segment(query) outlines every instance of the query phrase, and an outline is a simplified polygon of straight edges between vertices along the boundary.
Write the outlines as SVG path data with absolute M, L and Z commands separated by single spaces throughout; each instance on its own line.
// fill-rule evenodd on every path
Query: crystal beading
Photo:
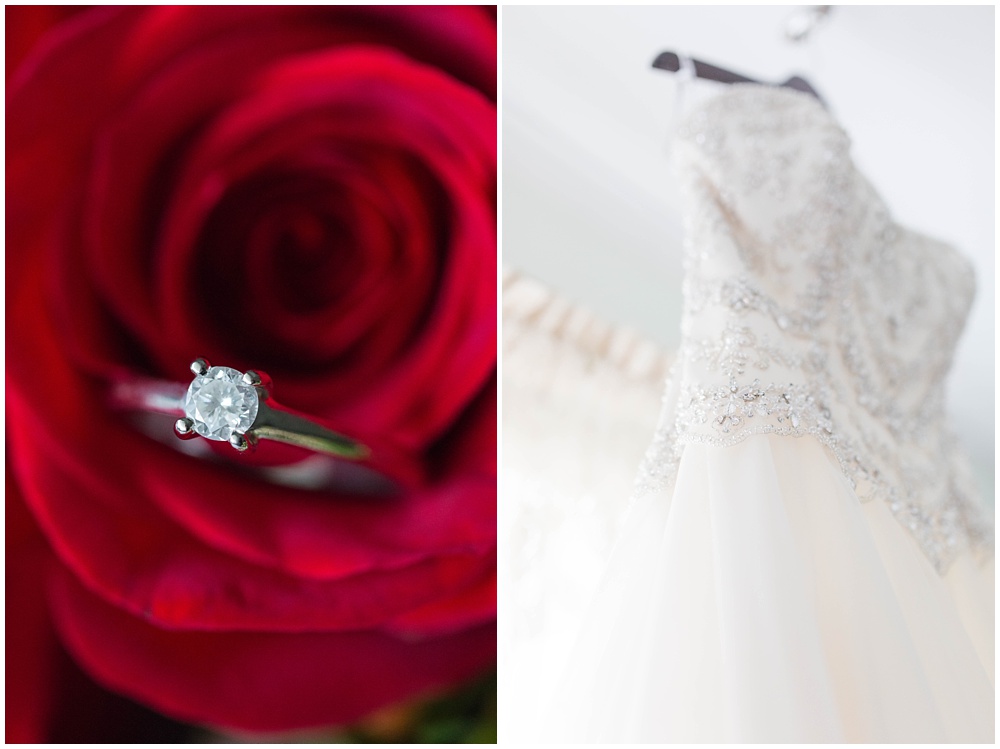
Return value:
M 678 173 L 687 204 L 682 342 L 667 385 L 660 422 L 637 477 L 637 495 L 670 488 L 686 443 L 729 446 L 757 433 L 816 438 L 830 450 L 861 501 L 883 500 L 941 573 L 963 549 L 985 557 L 992 554 L 992 521 L 978 497 L 968 461 L 946 423 L 943 384 L 975 290 L 971 267 L 952 247 L 896 226 L 883 202 L 851 162 L 849 138 L 815 99 L 795 91 L 737 84 L 693 112 L 680 130 L 675 150 Z

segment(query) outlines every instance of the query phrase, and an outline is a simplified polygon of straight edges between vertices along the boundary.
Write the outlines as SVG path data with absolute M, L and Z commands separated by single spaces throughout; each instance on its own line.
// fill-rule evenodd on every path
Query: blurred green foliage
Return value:
M 445 695 L 426 701 L 387 712 L 345 732 L 339 740 L 352 743 L 497 743 L 497 680 L 494 672 Z

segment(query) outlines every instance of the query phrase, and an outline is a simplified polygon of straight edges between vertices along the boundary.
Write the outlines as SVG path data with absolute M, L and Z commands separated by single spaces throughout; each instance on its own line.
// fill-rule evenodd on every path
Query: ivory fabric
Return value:
M 501 588 L 501 606 L 512 605 L 500 639 L 512 654 L 508 718 L 501 709 L 501 735 L 516 740 L 750 742 L 993 742 L 993 520 L 976 495 L 957 439 L 947 430 L 942 383 L 974 290 L 968 266 L 953 249 L 895 225 L 875 192 L 850 161 L 848 137 L 817 102 L 798 93 L 737 85 L 691 113 L 676 149 L 679 179 L 689 198 L 683 333 L 658 421 L 651 382 L 558 336 L 504 297 L 502 534 L 515 542 L 501 560 L 509 583 Z M 641 431 L 653 436 L 633 490 L 624 481 Z M 579 386 L 601 371 L 597 394 Z
M 633 507 L 600 590 L 587 615 L 582 636 L 538 730 L 551 739 L 592 741 L 737 742 L 986 742 L 993 738 L 993 570 L 963 557 L 941 577 L 881 503 L 859 503 L 836 464 L 816 440 L 759 435 L 729 447 L 693 445 L 685 449 L 669 505 L 656 493 L 641 498 Z

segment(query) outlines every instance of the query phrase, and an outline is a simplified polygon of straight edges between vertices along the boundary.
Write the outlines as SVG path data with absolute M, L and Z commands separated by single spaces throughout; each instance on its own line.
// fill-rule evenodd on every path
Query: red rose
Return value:
M 390 702 L 454 683 L 490 665 L 495 657 L 496 425 L 495 20 L 480 8 L 420 7 L 126 7 L 85 11 L 51 32 L 10 78 L 7 105 L 7 264 L 8 444 L 14 482 L 59 561 L 52 576 L 37 580 L 62 642 L 97 681 L 180 719 L 257 731 L 342 723 Z M 371 498 L 342 490 L 296 490 L 178 452 L 144 435 L 108 407 L 110 383 L 139 376 L 183 381 L 195 356 L 238 368 L 258 367 L 272 374 L 281 402 L 354 434 L 388 437 L 423 473 L 392 497 Z
M 86 9 L 86 6 L 47 6 L 37 5 L 13 6 L 7 5 L 5 9 L 5 49 L 6 77 L 8 81 L 17 68 L 49 30 L 64 20 Z

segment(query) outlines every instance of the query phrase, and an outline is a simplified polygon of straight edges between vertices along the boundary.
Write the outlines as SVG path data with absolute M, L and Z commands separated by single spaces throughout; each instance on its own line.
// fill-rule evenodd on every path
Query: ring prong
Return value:
M 266 400 L 270 397 L 272 386 L 271 378 L 264 372 L 257 370 L 248 370 L 242 377 L 243 382 L 256 388 L 262 398 Z
M 174 425 L 175 435 L 181 439 L 187 440 L 196 437 L 197 435 L 193 428 L 193 421 L 186 417 L 184 417 L 177 420 Z
M 251 452 L 256 448 L 257 438 L 253 435 L 249 433 L 243 434 L 233 433 L 229 441 L 232 447 L 241 453 L 250 451 Z
M 207 360 L 199 358 L 191 362 L 190 369 L 193 374 L 200 376 L 206 374 L 210 366 Z

